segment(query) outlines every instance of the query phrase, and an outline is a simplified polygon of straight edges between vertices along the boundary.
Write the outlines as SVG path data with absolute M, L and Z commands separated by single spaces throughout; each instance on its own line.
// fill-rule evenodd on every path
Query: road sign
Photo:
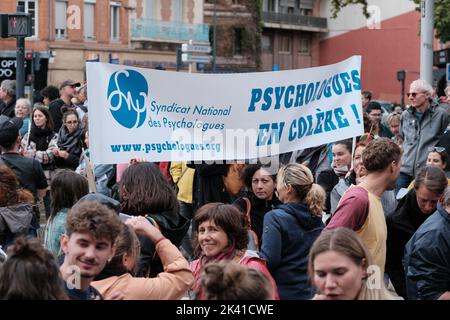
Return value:
M 448 84 L 450 81 L 450 63 L 447 63 L 446 66 L 446 80 Z
M 209 54 L 211 51 L 211 47 L 208 45 L 189 44 L 185 44 L 187 43 L 183 44 L 182 45 L 182 52 L 185 53 L 200 53 Z
M 182 61 L 188 63 L 210 63 L 212 59 L 213 58 L 209 55 L 194 55 L 187 53 L 183 53 L 182 56 Z

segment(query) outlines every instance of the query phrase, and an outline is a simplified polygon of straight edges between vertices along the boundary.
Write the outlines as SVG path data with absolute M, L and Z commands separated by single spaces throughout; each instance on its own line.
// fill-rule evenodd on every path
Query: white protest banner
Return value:
M 97 164 L 108 163 L 126 163 L 133 156 L 144 157 L 150 161 L 255 159 L 319 145 L 363 134 L 363 119 L 361 103 L 360 67 L 361 59 L 358 55 L 336 64 L 306 69 L 271 72 L 232 74 L 195 74 L 146 69 L 94 62 L 87 63 L 87 75 L 89 106 L 90 149 L 92 162 Z

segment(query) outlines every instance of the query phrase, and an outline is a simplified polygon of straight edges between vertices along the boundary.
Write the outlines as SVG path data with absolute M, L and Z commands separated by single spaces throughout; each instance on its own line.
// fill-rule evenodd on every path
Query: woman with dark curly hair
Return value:
M 191 267 L 194 274 L 194 285 L 191 293 L 191 297 L 197 299 L 205 299 L 204 295 L 201 289 L 201 275 L 203 271 L 210 263 L 223 261 L 234 262 L 255 269 L 262 271 L 270 280 L 277 300 L 278 294 L 275 282 L 271 276 L 263 260 L 253 251 L 247 251 L 248 236 L 245 218 L 243 214 L 235 206 L 221 203 L 209 203 L 200 208 L 196 213 L 194 217 L 194 247 L 195 253 L 199 258 L 191 263 Z

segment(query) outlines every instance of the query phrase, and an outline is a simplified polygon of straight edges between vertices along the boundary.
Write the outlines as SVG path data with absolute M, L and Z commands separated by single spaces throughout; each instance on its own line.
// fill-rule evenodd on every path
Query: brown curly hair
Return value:
M 32 193 L 25 189 L 20 189 L 18 179 L 16 175 L 8 166 L 4 165 L 0 165 L 0 207 L 4 207 L 11 206 L 15 205 L 19 203 L 27 203 L 31 204 L 34 202 Z
M 68 214 L 66 224 L 66 234 L 70 237 L 72 233 L 76 232 L 79 233 L 88 233 L 92 235 L 97 239 L 107 239 L 111 240 L 111 244 L 114 244 L 117 237 L 122 229 L 122 223 L 117 214 L 106 206 L 94 201 L 85 201 L 87 202 L 82 202 L 72 207 Z

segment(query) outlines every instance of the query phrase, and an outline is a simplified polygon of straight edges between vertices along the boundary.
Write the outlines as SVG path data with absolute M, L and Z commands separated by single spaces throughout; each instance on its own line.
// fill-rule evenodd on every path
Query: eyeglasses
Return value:
M 424 93 L 422 92 L 418 93 L 414 92 L 410 93 L 406 93 L 407 97 L 410 98 L 410 97 L 414 98 L 418 95 Z
M 75 120 L 76 121 L 68 121 L 65 123 L 70 125 L 71 124 L 76 124 L 79 122 Z
M 428 150 L 428 152 L 436 152 L 441 153 L 446 151 L 447 150 L 443 147 L 429 147 Z

